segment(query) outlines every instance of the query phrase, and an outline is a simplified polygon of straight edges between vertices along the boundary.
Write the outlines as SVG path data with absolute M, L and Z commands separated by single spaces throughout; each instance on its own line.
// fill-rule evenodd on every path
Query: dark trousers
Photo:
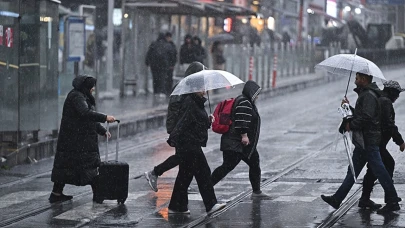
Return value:
M 380 153 L 382 161 L 392 180 L 395 166 L 395 162 L 393 158 L 389 152 L 386 147 L 391 137 L 384 137 L 383 135 L 382 140 L 380 146 Z M 363 186 L 362 199 L 366 200 L 370 199 L 370 196 L 373 189 L 374 184 L 377 179 L 373 173 L 371 169 L 369 164 L 367 164 L 367 171 L 365 177 L 364 175 Z
M 167 70 L 161 68 L 155 67 L 151 68 L 151 69 L 153 80 L 153 86 L 154 94 L 158 94 L 161 93 L 166 94 L 166 90 L 165 85 L 167 77 Z
M 199 147 L 192 150 L 188 149 L 176 148 L 177 153 L 180 159 L 179 168 L 178 174 L 175 182 L 169 206 L 169 209 L 177 211 L 188 211 L 188 195 L 187 190 L 194 176 L 195 178 L 207 212 L 212 209 L 212 208 L 217 202 L 216 196 L 214 190 L 211 180 L 211 171 L 208 164 L 205 156 L 201 148 Z
M 215 185 L 222 179 L 238 165 L 242 159 L 249 167 L 249 178 L 252 188 L 253 192 L 259 192 L 260 190 L 261 171 L 260 166 L 260 161 L 259 154 L 257 150 L 255 150 L 249 159 L 241 153 L 236 152 L 232 151 L 223 151 L 223 164 L 214 170 L 211 177 L 213 185 Z
M 167 76 L 165 84 L 165 90 L 166 90 L 165 94 L 169 97 L 172 91 L 173 83 L 173 69 L 169 69 L 167 73 Z
M 160 176 L 165 172 L 175 167 L 180 164 L 180 159 L 178 155 L 176 153 L 165 160 L 165 161 L 154 167 L 154 174 L 158 176 Z
M 354 168 L 356 178 L 367 163 L 370 164 L 371 170 L 375 176 L 376 176 L 384 190 L 385 196 L 385 203 L 391 203 L 398 202 L 398 196 L 395 188 L 393 184 L 392 179 L 388 173 L 383 163 L 381 158 L 379 146 L 375 145 L 366 145 L 365 150 L 359 147 L 355 147 L 352 157 Z M 349 166 L 347 172 L 345 179 L 337 191 L 334 195 L 335 199 L 342 202 L 347 195 L 354 184 L 354 180 L 353 175 Z

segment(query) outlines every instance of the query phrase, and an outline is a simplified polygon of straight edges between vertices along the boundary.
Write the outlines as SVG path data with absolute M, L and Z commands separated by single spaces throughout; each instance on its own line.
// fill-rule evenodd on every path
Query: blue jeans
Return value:
M 385 167 L 383 163 L 380 154 L 378 145 L 367 145 L 365 150 L 359 147 L 355 147 L 352 158 L 356 177 L 358 176 L 365 165 L 368 161 L 369 166 L 370 166 L 373 173 L 380 183 L 384 190 L 385 194 L 385 202 L 387 203 L 398 202 L 398 196 L 395 188 L 393 184 L 392 180 Z M 345 179 L 337 191 L 334 195 L 335 199 L 342 202 L 347 195 L 354 184 L 354 179 L 349 166 Z

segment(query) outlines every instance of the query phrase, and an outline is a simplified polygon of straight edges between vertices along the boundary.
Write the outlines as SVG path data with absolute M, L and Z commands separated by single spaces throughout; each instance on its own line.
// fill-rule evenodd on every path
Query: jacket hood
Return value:
M 253 102 L 256 97 L 257 97 L 261 90 L 260 86 L 255 82 L 253 81 L 247 81 L 244 86 L 242 93 L 242 94 L 248 98 Z
M 196 62 L 192 62 L 186 70 L 185 73 L 185 77 L 203 70 L 207 70 L 208 68 L 206 66 L 199 62 L 195 61 Z
M 72 86 L 74 87 L 74 89 L 81 91 L 80 90 L 84 89 L 84 81 L 88 78 L 93 78 L 90 76 L 86 76 L 80 75 L 76 77 L 75 77 L 72 82 Z
M 186 34 L 188 35 L 185 35 L 184 39 L 184 43 L 186 43 L 186 39 L 190 39 L 191 43 L 192 41 L 192 36 L 190 34 Z
M 165 34 L 163 33 L 159 33 L 158 36 L 157 40 L 159 41 L 160 40 L 165 40 Z

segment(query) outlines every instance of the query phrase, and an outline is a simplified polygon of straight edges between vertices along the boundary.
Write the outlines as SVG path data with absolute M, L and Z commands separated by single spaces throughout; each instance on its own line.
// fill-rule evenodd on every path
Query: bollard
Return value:
M 253 71 L 253 67 L 254 63 L 253 56 L 250 56 L 249 63 L 249 80 L 252 80 L 253 76 L 252 78 Z
M 272 83 L 272 88 L 275 88 L 276 87 L 276 83 L 277 69 L 277 54 L 274 55 L 273 68 Z

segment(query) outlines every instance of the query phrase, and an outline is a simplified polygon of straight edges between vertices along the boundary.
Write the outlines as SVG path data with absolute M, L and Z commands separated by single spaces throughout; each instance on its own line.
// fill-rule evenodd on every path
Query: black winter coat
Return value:
M 187 95 L 182 104 L 180 112 L 181 116 L 175 127 L 171 133 L 167 142 L 172 146 L 179 147 L 185 149 L 190 149 L 192 150 L 198 148 L 205 147 L 207 143 L 208 139 L 208 130 L 211 126 L 204 104 L 206 102 L 206 98 L 197 96 L 196 94 L 191 94 Z
M 236 100 L 234 106 L 232 113 L 232 123 L 230 129 L 227 133 L 223 134 L 221 138 L 221 142 L 220 151 L 233 151 L 237 152 L 242 153 L 249 158 L 256 149 L 260 133 L 260 129 L 261 121 L 259 113 L 256 106 L 254 102 L 261 90 L 260 86 L 252 81 L 247 81 L 243 89 L 242 94 Z M 242 138 L 240 134 L 245 134 L 243 133 L 247 133 L 250 143 L 249 145 L 245 146 L 241 143 Z
M 95 111 L 95 108 L 92 103 L 90 98 L 82 92 L 83 90 L 82 85 L 86 77 L 76 77 L 73 81 L 74 90 L 70 91 L 64 103 L 61 123 L 53 169 L 51 178 L 53 182 L 77 185 L 81 186 L 89 184 L 97 174 L 97 168 L 100 163 L 100 158 L 98 144 L 98 135 L 106 135 L 106 129 L 100 123 L 106 121 L 106 115 Z
M 383 92 L 383 95 L 379 99 L 381 107 L 381 120 L 382 138 L 389 140 L 392 136 L 393 141 L 398 145 L 403 145 L 404 141 L 401 135 L 398 130 L 398 128 L 395 123 L 395 112 L 393 107 L 393 103 Z
M 353 143 L 358 146 L 379 145 L 381 140 L 381 126 L 380 119 L 381 111 L 380 107 L 379 98 L 382 92 L 374 82 L 363 88 L 356 88 L 354 91 L 358 93 L 358 97 L 354 111 L 352 120 L 350 122 L 350 128 L 353 132 Z
M 170 43 L 169 43 L 165 40 L 164 35 L 159 35 L 158 39 L 150 45 L 146 54 L 145 63 L 146 65 L 152 67 L 150 68 L 162 71 L 168 71 L 170 66 L 172 66 L 173 62 L 173 55 L 174 55 L 178 54 L 173 53 L 172 47 Z

